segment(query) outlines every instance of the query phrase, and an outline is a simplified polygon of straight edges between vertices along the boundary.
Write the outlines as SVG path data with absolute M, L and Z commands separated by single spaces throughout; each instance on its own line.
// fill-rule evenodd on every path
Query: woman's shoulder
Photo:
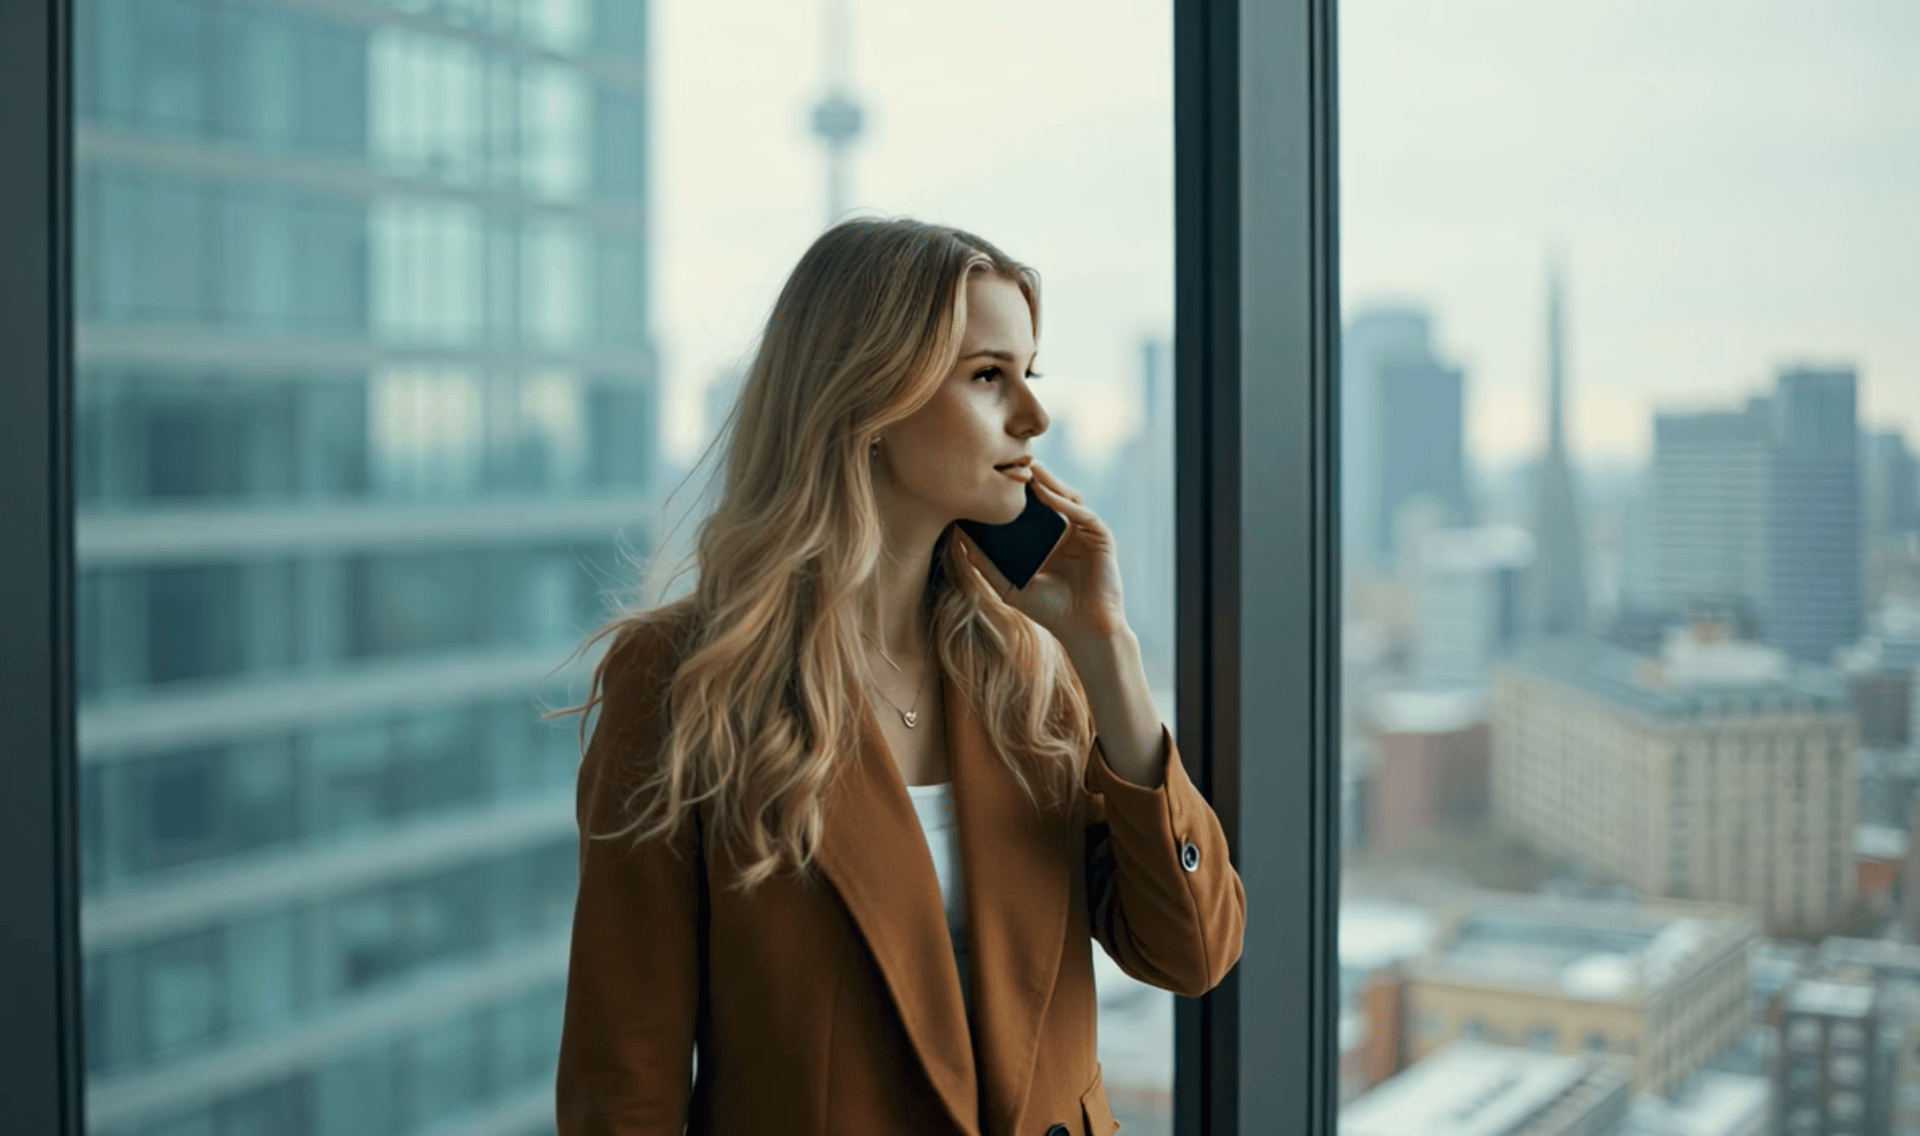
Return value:
M 588 747 L 587 762 L 593 762 L 595 753 L 605 751 L 602 760 L 616 760 L 612 755 L 643 752 L 658 741 L 665 726 L 668 692 L 697 624 L 690 602 L 680 602 L 623 616 L 596 668 L 597 720 L 592 733 L 607 744 Z M 618 758 L 624 764 L 630 757 Z
M 609 685 L 617 681 L 623 684 L 670 679 L 692 643 L 700 622 L 692 596 L 627 616 L 613 638 L 603 664 Z

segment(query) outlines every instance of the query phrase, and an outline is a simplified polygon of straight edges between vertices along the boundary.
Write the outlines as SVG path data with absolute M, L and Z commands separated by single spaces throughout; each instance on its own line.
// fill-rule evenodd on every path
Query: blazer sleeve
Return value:
M 1088 764 L 1087 785 L 1092 795 L 1085 832 L 1086 880 L 1093 935 L 1124 972 L 1139 980 L 1190 998 L 1212 990 L 1241 956 L 1246 898 L 1217 815 L 1188 777 L 1169 730 L 1162 724 L 1163 777 L 1157 789 L 1124 781 L 1108 767 L 1097 737 Z
M 679 1136 L 686 1124 L 697 1022 L 705 986 L 699 937 L 702 873 L 693 826 L 685 825 L 671 847 L 657 840 L 633 849 L 631 834 L 614 840 L 588 840 L 586 835 L 622 827 L 624 801 L 660 742 L 669 655 L 661 632 L 645 627 L 616 639 L 603 672 L 603 700 L 578 772 L 577 815 L 580 831 L 577 898 L 573 916 L 556 1084 L 558 1136 Z

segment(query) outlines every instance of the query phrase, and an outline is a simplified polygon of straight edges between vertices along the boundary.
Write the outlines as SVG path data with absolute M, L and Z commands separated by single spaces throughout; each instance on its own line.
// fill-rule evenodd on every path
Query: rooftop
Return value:
M 1590 1081 L 1622 1082 L 1624 1077 L 1613 1065 L 1590 1057 L 1495 1046 L 1458 1039 L 1346 1105 L 1338 1119 L 1339 1136 L 1502 1136 L 1519 1131 L 1530 1121 Z
M 1857 855 L 1863 859 L 1900 861 L 1905 859 L 1908 848 L 1908 835 L 1896 827 L 1876 824 L 1862 824 L 1856 826 L 1855 846 Z
M 1584 639 L 1562 639 L 1534 642 L 1515 651 L 1510 667 L 1566 684 L 1648 717 L 1669 720 L 1725 716 L 1745 716 L 1792 711 L 1841 715 L 1849 713 L 1849 695 L 1836 672 L 1819 668 L 1790 668 L 1771 673 L 1751 656 L 1720 655 L 1721 663 L 1709 662 L 1710 652 L 1677 655 L 1678 663 L 1636 653 L 1608 642 Z
M 1486 690 L 1483 686 L 1433 691 L 1383 691 L 1373 698 L 1370 705 L 1371 716 L 1377 730 L 1382 733 L 1409 734 L 1432 734 L 1456 732 L 1486 721 Z
M 1920 981 L 1920 945 L 1901 943 L 1888 940 L 1829 937 L 1821 942 L 1814 955 L 1816 965 L 1823 968 L 1849 965 L 1865 967 L 1871 970 L 1880 978 L 1897 978 Z
M 1642 1000 L 1694 971 L 1707 960 L 1754 932 L 1747 920 L 1706 905 L 1685 906 L 1482 893 L 1419 968 L 1425 976 L 1489 985 L 1544 990 L 1590 1000 Z
M 1804 979 L 1789 990 L 1786 1007 L 1789 1011 L 1833 1017 L 1864 1017 L 1871 1012 L 1875 993 L 1873 986 L 1868 984 L 1818 979 Z
M 1769 1107 L 1769 1081 L 1764 1077 L 1704 1070 L 1687 1077 L 1680 1090 L 1669 1096 L 1644 1094 L 1635 1098 L 1620 1136 L 1730 1136 L 1767 1129 L 1766 1124 L 1756 1124 L 1756 1119 L 1765 1115 Z

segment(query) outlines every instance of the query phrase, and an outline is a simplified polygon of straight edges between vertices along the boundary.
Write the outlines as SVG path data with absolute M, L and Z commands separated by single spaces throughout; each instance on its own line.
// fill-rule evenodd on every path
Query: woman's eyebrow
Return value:
M 1015 357 L 1011 352 L 994 349 L 988 349 L 975 352 L 963 357 L 962 361 L 968 361 L 979 358 L 991 358 L 1009 363 L 1013 362 Z

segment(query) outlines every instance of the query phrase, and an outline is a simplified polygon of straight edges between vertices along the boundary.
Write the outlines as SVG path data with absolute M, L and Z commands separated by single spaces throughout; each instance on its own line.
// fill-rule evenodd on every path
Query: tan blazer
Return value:
M 829 798 L 820 862 L 827 884 L 808 887 L 782 875 L 744 901 L 722 886 L 733 870 L 709 846 L 696 858 L 690 825 L 678 858 L 660 842 L 629 854 L 623 841 L 582 841 L 556 1090 L 559 1136 L 674 1134 L 868 1136 L 1106 1136 L 1116 1129 L 1096 1061 L 1097 1005 L 1090 945 L 1095 937 L 1128 975 L 1191 998 L 1213 988 L 1240 956 L 1246 899 L 1216 815 L 1188 778 L 1164 727 L 1165 783 L 1152 791 L 1117 779 L 1095 743 L 1086 783 L 1094 794 L 1068 816 L 1043 817 L 1028 803 L 949 681 L 944 694 L 974 1002 L 970 1028 L 930 853 L 902 779 L 870 712 L 862 744 Z M 654 631 L 622 636 L 610 649 L 604 700 L 578 775 L 578 818 L 585 831 L 610 831 L 636 765 L 659 743 L 664 692 L 677 660 L 676 636 Z

